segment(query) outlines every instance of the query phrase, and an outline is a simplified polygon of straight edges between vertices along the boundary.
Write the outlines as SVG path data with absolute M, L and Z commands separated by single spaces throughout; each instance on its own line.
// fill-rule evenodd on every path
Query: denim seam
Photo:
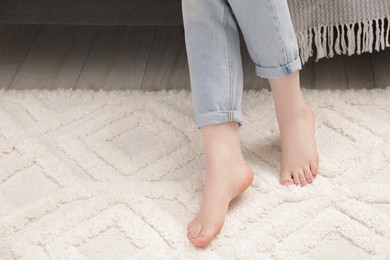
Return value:
M 278 66 L 279 67 L 268 67 L 256 65 L 256 75 L 257 75 L 261 77 L 268 77 L 266 78 L 277 76 L 285 76 L 292 73 L 293 72 L 302 68 L 301 65 L 300 57 L 297 57 L 295 60 L 287 64 Z M 272 69 L 272 71 L 269 70 Z
M 280 31 L 281 29 L 281 27 L 279 19 L 277 14 L 275 10 L 276 9 L 274 4 L 274 0 L 271 0 L 271 1 L 273 8 L 274 13 L 278 24 L 279 29 L 278 31 L 280 35 L 282 44 L 283 44 L 283 50 L 285 58 L 285 64 L 289 63 L 288 62 L 286 52 L 286 48 L 283 37 Z M 287 69 L 289 70 L 288 66 Z
M 227 9 L 227 5 L 224 5 L 224 12 L 223 25 L 226 37 L 227 43 L 228 62 L 229 80 L 229 91 L 228 96 L 229 94 L 228 101 L 229 102 L 228 107 L 229 112 L 228 115 L 228 119 L 229 121 L 233 121 L 234 119 L 234 115 L 232 111 L 233 97 L 232 91 L 233 93 L 232 86 L 232 69 L 230 48 L 230 44 L 228 32 L 226 26 Z
M 257 66 L 261 68 L 271 69 L 272 68 L 276 69 L 279 68 L 291 67 L 292 64 L 296 63 L 299 59 L 301 57 L 299 57 L 295 58 L 293 61 L 277 66 L 273 67 L 263 66 L 255 64 Z
M 200 116 L 206 117 L 213 116 L 217 113 L 224 114 L 224 113 L 228 114 L 231 112 L 229 111 L 236 112 L 234 111 L 238 112 L 242 112 L 240 110 L 236 109 L 234 110 L 217 110 L 205 112 L 198 115 L 199 116 Z

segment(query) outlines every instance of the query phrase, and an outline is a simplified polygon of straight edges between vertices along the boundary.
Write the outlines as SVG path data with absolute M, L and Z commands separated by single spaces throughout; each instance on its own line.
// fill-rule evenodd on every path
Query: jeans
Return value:
M 192 100 L 195 111 L 195 125 L 198 130 L 205 125 L 223 123 L 229 121 L 236 121 L 241 128 L 243 121 L 243 114 L 241 110 L 241 105 L 243 89 L 243 72 L 240 48 L 240 40 L 235 18 L 240 28 L 250 56 L 255 65 L 255 71 L 257 76 L 265 78 L 279 78 L 290 74 L 302 68 L 297 41 L 290 14 L 287 0 L 182 0 L 182 10 L 185 41 L 190 78 Z

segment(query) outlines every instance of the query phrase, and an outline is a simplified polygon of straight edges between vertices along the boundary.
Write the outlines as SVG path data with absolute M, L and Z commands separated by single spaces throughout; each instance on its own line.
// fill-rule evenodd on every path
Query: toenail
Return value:
M 192 240 L 195 239 L 199 238 L 199 236 L 193 235 L 190 234 L 189 238 Z

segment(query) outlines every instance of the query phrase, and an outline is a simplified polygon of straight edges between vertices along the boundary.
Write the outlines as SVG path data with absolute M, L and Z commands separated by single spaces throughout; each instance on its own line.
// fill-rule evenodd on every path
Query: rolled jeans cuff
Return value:
M 278 67 L 266 67 L 255 64 L 256 75 L 261 77 L 264 78 L 277 78 L 286 76 L 295 72 L 296 71 L 301 70 L 302 68 L 301 58 L 298 56 L 295 60 L 291 62 Z
M 195 117 L 195 124 L 197 129 L 199 129 L 203 126 L 205 125 L 218 124 L 227 122 L 232 121 L 238 122 L 240 128 L 242 126 L 243 120 L 243 116 L 242 111 L 238 110 L 227 110 L 225 111 L 213 111 L 200 114 Z

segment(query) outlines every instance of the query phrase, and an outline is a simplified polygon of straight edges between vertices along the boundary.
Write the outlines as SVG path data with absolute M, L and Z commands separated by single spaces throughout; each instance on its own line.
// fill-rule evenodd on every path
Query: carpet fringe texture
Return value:
M 59 89 L 55 90 L 3 90 L 0 94 L 0 259 L 390 259 L 390 86 L 382 89 L 318 90 L 302 88 L 302 93 L 316 114 L 316 138 L 320 157 L 319 174 L 312 184 L 305 187 L 279 185 L 279 132 L 270 90 L 244 90 L 242 103 L 243 123 L 240 131 L 242 152 L 255 174 L 253 184 L 239 197 L 232 201 L 222 229 L 208 247 L 201 249 L 192 245 L 187 238 L 187 225 L 199 210 L 204 185 L 205 169 L 201 132 L 195 128 L 193 104 L 189 90 L 162 90 L 158 91 L 122 90 L 103 91 Z

